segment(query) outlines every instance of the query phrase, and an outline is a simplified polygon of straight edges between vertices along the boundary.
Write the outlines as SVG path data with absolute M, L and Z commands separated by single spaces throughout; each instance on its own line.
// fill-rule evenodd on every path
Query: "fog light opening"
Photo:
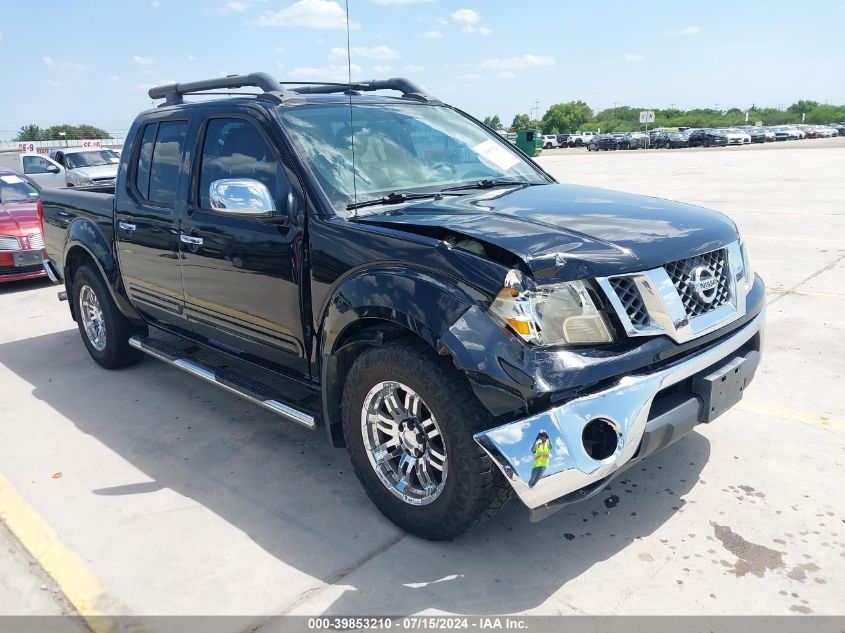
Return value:
M 619 441 L 619 436 L 613 423 L 609 420 L 602 418 L 597 418 L 587 423 L 584 428 L 582 434 L 582 440 L 583 446 L 587 454 L 592 458 L 598 461 L 604 460 L 613 455 L 617 448 Z

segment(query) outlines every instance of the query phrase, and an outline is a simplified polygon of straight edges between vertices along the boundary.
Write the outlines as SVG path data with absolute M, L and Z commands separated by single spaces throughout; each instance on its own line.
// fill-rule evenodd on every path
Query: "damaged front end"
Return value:
M 753 377 L 758 361 L 764 315 L 762 311 L 719 343 L 656 371 L 622 376 L 610 387 L 576 398 L 538 414 L 513 421 L 475 435 L 475 440 L 490 456 L 513 487 L 518 496 L 532 511 L 532 519 L 539 520 L 566 504 L 585 499 L 602 489 L 610 478 L 631 464 L 666 446 L 687 433 L 697 424 L 710 421 L 735 403 Z M 541 434 L 548 435 L 551 453 L 546 466 L 536 459 L 535 445 Z

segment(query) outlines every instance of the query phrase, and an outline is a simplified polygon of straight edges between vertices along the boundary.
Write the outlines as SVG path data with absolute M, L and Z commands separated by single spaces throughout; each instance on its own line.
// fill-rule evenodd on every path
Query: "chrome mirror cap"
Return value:
M 272 196 L 268 188 L 262 183 L 257 180 L 249 178 L 228 178 L 213 181 L 209 188 L 209 195 L 211 207 L 214 211 L 236 216 L 251 217 L 273 217 L 276 211 L 276 207 Z

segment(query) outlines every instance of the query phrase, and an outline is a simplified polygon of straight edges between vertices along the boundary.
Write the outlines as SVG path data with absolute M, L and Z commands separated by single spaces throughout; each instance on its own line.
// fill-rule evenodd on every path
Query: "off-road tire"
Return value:
M 443 540 L 452 538 L 492 516 L 512 497 L 512 489 L 492 460 L 474 441 L 473 434 L 494 425 L 494 419 L 480 404 L 471 391 L 464 377 L 460 375 L 448 358 L 438 356 L 424 344 L 403 340 L 367 350 L 357 358 L 347 375 L 342 398 L 342 418 L 344 437 L 354 470 L 366 493 L 379 510 L 390 520 L 407 532 L 428 540 Z M 442 492 L 430 504 L 419 506 L 408 504 L 392 493 L 381 481 L 370 463 L 361 428 L 362 407 L 367 393 L 381 381 L 397 381 L 409 386 L 418 393 L 440 424 L 447 454 L 448 472 Z
M 91 264 L 86 263 L 78 268 L 73 279 L 73 300 L 77 318 L 77 324 L 84 343 L 90 355 L 98 364 L 107 369 L 115 369 L 133 364 L 142 357 L 142 353 L 128 345 L 128 339 L 135 334 L 142 333 L 146 329 L 134 326 L 119 311 L 98 269 Z M 85 330 L 80 305 L 80 294 L 85 286 L 93 290 L 102 312 L 106 333 L 106 343 L 104 350 L 97 350 Z

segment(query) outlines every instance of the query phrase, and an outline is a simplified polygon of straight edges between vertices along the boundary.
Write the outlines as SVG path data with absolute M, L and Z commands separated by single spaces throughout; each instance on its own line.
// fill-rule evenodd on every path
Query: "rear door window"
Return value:
M 172 207 L 175 199 L 184 143 L 187 129 L 187 121 L 166 121 L 159 124 L 150 167 L 149 193 L 148 197 L 149 201 L 159 206 Z
M 158 123 L 153 123 L 145 126 L 142 139 L 138 162 L 136 170 L 135 183 L 138 190 L 144 199 L 149 199 L 150 168 L 154 144 L 158 128 Z

